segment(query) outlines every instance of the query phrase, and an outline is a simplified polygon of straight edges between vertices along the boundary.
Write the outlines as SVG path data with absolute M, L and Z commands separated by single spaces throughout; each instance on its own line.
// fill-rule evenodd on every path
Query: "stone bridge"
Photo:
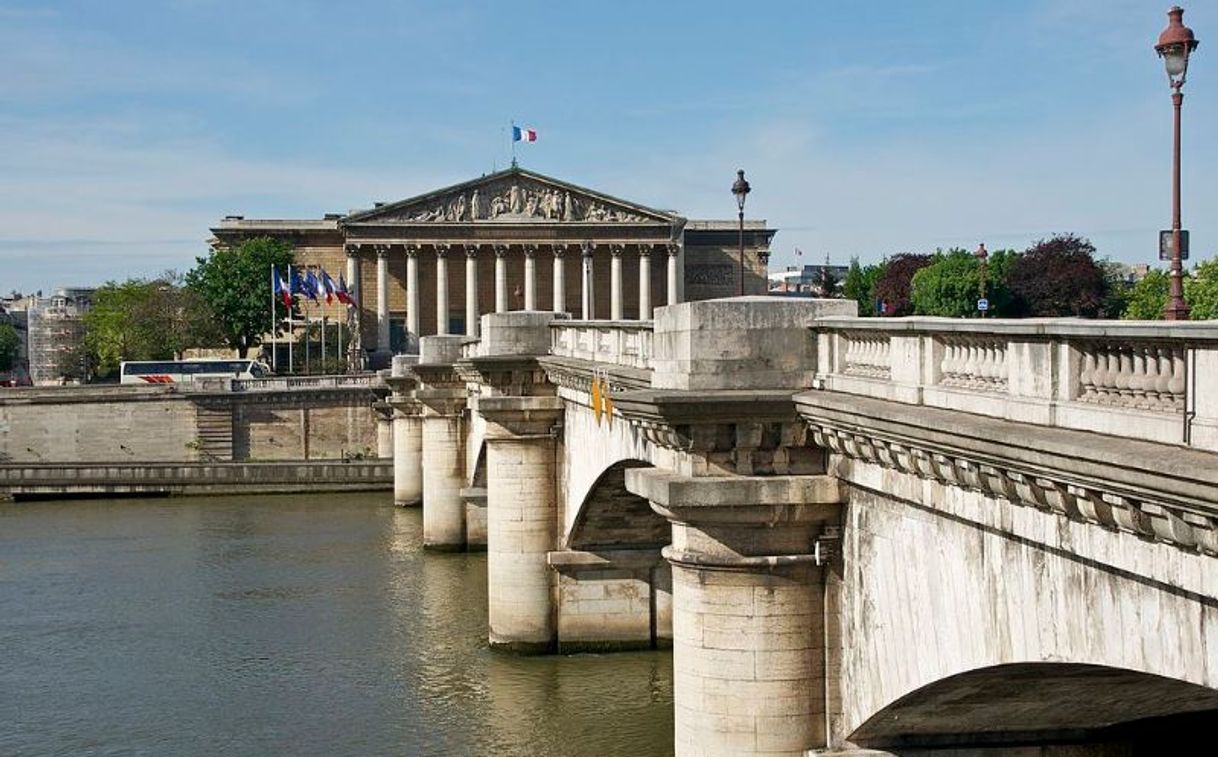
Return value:
M 1042 320 L 859 319 L 850 302 L 754 298 L 691 302 L 658 309 L 654 321 L 578 321 L 530 310 L 482 316 L 481 338 L 424 337 L 417 364 L 400 357 L 391 378 L 396 502 L 422 505 L 427 547 L 488 550 L 489 641 L 493 645 L 533 653 L 671 646 L 674 654 L 675 738 L 678 755 L 803 754 L 875 750 L 900 754 L 1157 754 L 1174 737 L 1199 736 L 1218 714 L 1218 329 L 1211 325 Z

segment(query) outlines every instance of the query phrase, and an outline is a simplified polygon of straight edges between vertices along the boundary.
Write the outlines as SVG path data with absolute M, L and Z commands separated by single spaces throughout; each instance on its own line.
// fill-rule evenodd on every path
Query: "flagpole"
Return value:
M 310 330 L 311 326 L 309 313 L 308 298 L 304 303 L 305 327 L 305 368 L 304 373 L 311 376 L 310 355 Z
M 511 123 L 511 128 L 509 131 L 509 138 L 511 145 L 511 164 L 513 168 L 517 167 L 517 163 L 515 151 L 515 126 L 514 119 Z
M 287 306 L 288 313 L 287 317 L 289 337 L 288 346 L 288 359 L 289 363 L 288 370 L 289 374 L 294 374 L 294 322 L 291 304 Z M 287 267 L 288 271 L 288 284 L 289 302 L 294 302 L 292 290 L 293 283 L 292 266 L 290 263 Z
M 323 374 L 327 371 L 326 356 L 326 335 L 327 325 L 325 312 L 323 311 L 321 318 L 321 365 Z
M 338 363 L 341 373 L 347 373 L 346 364 L 346 358 L 343 349 L 343 336 L 342 332 L 343 324 L 343 320 L 337 320 L 336 325 L 338 344 L 337 350 L 338 354 Z M 344 315 L 349 310 L 348 306 L 343 302 L 344 308 Z
M 272 364 L 272 371 L 277 373 L 277 357 L 275 333 L 276 332 L 275 305 L 276 298 L 275 291 L 275 287 L 277 275 L 273 262 L 270 266 L 271 278 L 271 307 L 270 314 L 271 318 L 270 325 Z

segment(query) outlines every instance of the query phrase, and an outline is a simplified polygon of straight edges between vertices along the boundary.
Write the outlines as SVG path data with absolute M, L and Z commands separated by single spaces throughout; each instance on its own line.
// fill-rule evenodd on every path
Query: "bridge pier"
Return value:
M 554 651 L 556 639 L 556 617 L 554 597 L 554 574 L 547 563 L 547 555 L 557 539 L 556 440 L 555 427 L 562 413 L 562 400 L 551 396 L 483 396 L 476 399 L 476 409 L 487 421 L 487 523 L 489 640 L 492 646 L 530 653 Z
M 393 428 L 394 492 L 394 503 L 398 506 L 414 506 L 422 503 L 423 491 L 422 442 L 423 422 L 421 404 L 412 398 L 392 398 L 390 403 L 394 409 Z
M 421 426 L 421 454 L 424 549 L 458 552 L 466 547 L 465 504 L 460 491 L 465 485 L 465 423 L 463 418 L 467 396 L 464 384 L 455 372 L 454 363 L 460 356 L 461 345 L 465 338 L 458 336 L 423 337 L 420 341 L 420 362 L 412 369 L 422 385 L 415 392 L 415 398 L 423 407 Z
M 691 478 L 651 468 L 626 471 L 627 489 L 649 500 L 672 524 L 672 544 L 663 551 L 672 566 L 675 737 L 676 755 L 801 755 L 826 743 L 827 683 L 825 571 L 813 545 L 824 526 L 838 523 L 843 496 L 838 480 L 829 476 L 717 477 Z

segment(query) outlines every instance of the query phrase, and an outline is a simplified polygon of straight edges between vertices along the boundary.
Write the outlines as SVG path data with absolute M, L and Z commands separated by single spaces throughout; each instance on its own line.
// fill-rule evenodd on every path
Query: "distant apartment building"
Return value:
M 56 290 L 50 298 L 36 298 L 27 311 L 28 329 L 28 364 L 30 378 L 35 385 L 52 385 L 80 381 L 86 379 L 87 369 L 83 354 L 84 314 L 92 304 L 94 288 L 70 287 Z

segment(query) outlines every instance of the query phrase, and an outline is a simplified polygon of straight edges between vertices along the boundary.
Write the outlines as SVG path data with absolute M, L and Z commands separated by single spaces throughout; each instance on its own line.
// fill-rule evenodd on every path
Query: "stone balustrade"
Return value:
M 383 379 L 375 373 L 320 375 L 306 376 L 280 376 L 256 379 L 224 379 L 195 381 L 196 388 L 237 392 L 279 391 L 298 389 L 317 389 L 363 387 L 371 387 L 383 384 Z
M 645 370 L 652 368 L 653 321 L 564 321 L 551 324 L 551 355 L 558 357 L 567 357 Z
M 874 319 L 828 317 L 817 320 L 818 360 L 816 387 L 831 390 L 1039 424 L 1218 450 L 1218 325 L 1203 323 L 1115 322 L 1072 319 L 968 320 L 929 318 Z

